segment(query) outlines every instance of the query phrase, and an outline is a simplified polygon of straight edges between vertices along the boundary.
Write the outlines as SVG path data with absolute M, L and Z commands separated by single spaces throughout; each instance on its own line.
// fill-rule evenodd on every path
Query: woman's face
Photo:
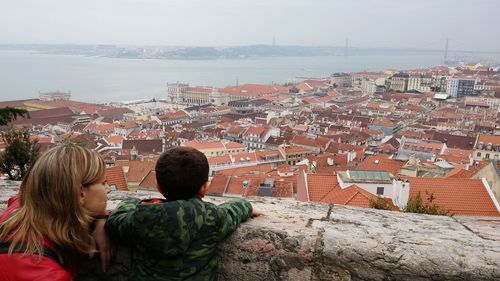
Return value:
M 104 179 L 93 184 L 86 186 L 82 187 L 82 196 L 81 200 L 83 208 L 84 208 L 88 211 L 90 215 L 95 217 L 99 216 L 103 216 L 105 213 L 107 202 L 107 194 L 110 190 L 106 180 Z

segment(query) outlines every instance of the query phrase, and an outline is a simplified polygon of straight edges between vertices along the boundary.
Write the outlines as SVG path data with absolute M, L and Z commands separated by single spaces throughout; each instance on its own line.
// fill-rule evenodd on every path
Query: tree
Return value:
M 29 167 L 36 159 L 39 153 L 39 146 L 37 140 L 32 141 L 28 130 L 23 130 L 11 129 L 2 133 L 2 138 L 7 146 L 4 152 L 0 153 L 0 171 L 8 174 L 10 180 L 19 180 L 23 179 L 27 172 Z
M 2 107 L 4 108 L 0 108 L 0 126 L 4 126 L 9 124 L 12 120 L 14 120 L 18 117 L 22 117 L 27 116 L 29 117 L 27 110 L 18 108 L 8 107 Z
M 371 208 L 385 210 L 395 210 L 394 205 L 391 204 L 390 201 L 385 198 L 378 196 L 376 200 L 374 200 L 370 199 L 369 203 L 371 207 Z
M 424 203 L 424 201 L 420 192 L 418 192 L 416 196 L 410 198 L 405 208 L 404 207 L 404 212 L 418 213 L 422 214 L 439 215 L 454 216 L 450 209 L 446 210 L 442 208 L 442 207 L 432 202 L 437 198 L 433 193 L 429 194 L 426 191 L 427 198 L 427 202 Z

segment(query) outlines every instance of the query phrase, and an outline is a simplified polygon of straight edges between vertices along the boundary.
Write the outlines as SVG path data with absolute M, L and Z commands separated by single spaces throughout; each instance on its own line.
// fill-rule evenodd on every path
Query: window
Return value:
M 377 187 L 377 189 L 376 194 L 379 195 L 383 195 L 384 193 L 384 187 Z
M 481 152 L 477 152 L 477 157 L 481 157 Z
M 490 155 L 491 154 L 487 153 L 486 152 L 485 159 L 490 159 Z
M 111 191 L 116 191 L 117 189 L 117 188 L 116 184 L 112 184 L 109 186 Z

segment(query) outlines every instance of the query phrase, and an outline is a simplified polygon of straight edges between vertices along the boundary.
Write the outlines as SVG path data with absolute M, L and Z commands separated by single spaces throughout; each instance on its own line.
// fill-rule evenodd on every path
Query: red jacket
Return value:
M 26 280 L 49 281 L 71 281 L 76 274 L 76 270 L 70 267 L 67 270 L 62 267 L 55 261 L 47 257 L 41 257 L 38 261 L 38 257 L 30 256 L 26 256 L 21 253 L 14 253 L 10 256 L 0 253 L 0 281 L 22 281 Z M 17 197 L 13 197 L 9 199 L 7 209 L 0 216 L 0 222 L 8 218 L 8 217 L 12 211 L 19 207 L 19 201 Z M 48 241 L 43 241 L 43 245 L 53 249 L 53 248 Z

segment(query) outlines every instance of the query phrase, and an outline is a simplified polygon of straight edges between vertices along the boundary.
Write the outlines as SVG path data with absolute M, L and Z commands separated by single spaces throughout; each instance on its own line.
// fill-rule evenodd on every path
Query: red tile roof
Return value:
M 244 152 L 246 153 L 242 153 L 232 154 L 234 161 L 234 163 L 254 162 L 258 161 L 257 160 L 256 155 L 254 152 Z
M 312 174 L 307 174 L 307 187 L 309 194 L 309 200 L 318 202 L 327 203 L 339 204 L 367 208 L 371 208 L 370 204 L 370 200 L 376 200 L 378 197 L 355 185 L 352 185 L 343 189 L 339 186 L 336 175 Z
M 471 178 L 483 168 L 489 164 L 491 162 L 485 161 L 475 161 L 474 165 L 470 165 L 466 168 L 459 165 L 455 166 L 451 171 L 446 174 L 447 179 L 448 178 Z
M 219 174 L 215 176 L 214 176 L 211 181 L 209 186 L 208 189 L 207 193 L 212 194 L 222 195 L 224 192 L 224 190 L 229 179 L 229 176 Z
M 279 151 L 275 150 L 258 150 L 256 151 L 255 152 L 256 157 L 258 160 L 262 160 L 266 158 L 267 157 L 271 157 L 275 156 L 281 159 L 282 157 Z
M 288 198 L 292 197 L 293 193 L 293 181 L 285 181 L 275 180 L 274 185 L 275 183 L 275 187 L 273 188 L 272 195 L 270 196 L 275 197 Z
M 375 125 L 387 127 L 393 127 L 395 123 L 386 118 L 376 118 L 370 123 L 373 125 Z
M 139 127 L 138 126 L 138 124 L 134 121 L 125 121 L 127 122 L 119 123 L 118 127 L 125 129 L 130 129 Z
M 291 142 L 291 144 L 302 146 L 316 147 L 317 148 L 326 149 L 328 144 L 330 140 L 328 138 L 322 137 L 317 137 L 315 138 L 309 137 L 305 135 L 295 135 Z
M 151 170 L 144 178 L 139 184 L 139 187 L 145 189 L 157 191 L 156 172 L 155 170 Z
M 379 154 L 379 155 L 368 156 L 365 160 L 362 161 L 356 169 L 359 170 L 369 170 L 382 171 L 386 171 L 390 172 L 394 176 L 399 174 L 399 170 L 406 162 L 390 159 L 388 155 Z
M 226 149 L 244 149 L 247 147 L 242 144 L 236 142 L 230 141 L 228 142 L 224 142 L 223 144 Z
M 162 153 L 163 149 L 163 144 L 161 139 L 139 139 L 137 140 L 123 140 L 122 144 L 123 154 L 126 155 L 130 155 L 132 149 L 135 147 L 140 155 L 154 154 L 158 154 Z
M 267 128 L 266 128 L 262 126 L 257 126 L 255 127 L 251 127 L 247 129 L 243 135 L 245 136 L 256 135 L 259 137 L 263 137 L 266 132 L 267 132 Z
M 339 204 L 359 207 L 366 208 L 371 208 L 370 200 L 375 201 L 378 197 L 365 190 L 355 185 L 353 185 L 344 189 L 336 188 L 329 192 L 320 202 L 331 204 Z M 389 199 L 388 199 L 389 203 L 393 202 Z
M 477 148 L 479 143 L 482 142 L 483 142 L 485 148 L 488 143 L 491 143 L 493 146 L 500 145 L 500 136 L 493 135 L 479 134 L 477 137 L 476 142 L 474 147 Z M 494 146 L 493 149 L 495 149 Z
M 22 108 L 26 108 L 25 103 L 28 102 L 37 101 L 37 99 L 28 99 L 26 100 L 20 100 L 8 101 L 4 101 L 0 102 L 0 107 L 11 107 Z
M 287 154 L 296 153 L 310 153 L 311 151 L 309 149 L 298 146 L 286 146 L 285 145 L 284 150 Z
M 126 170 L 128 169 L 125 174 L 128 182 L 133 182 L 140 183 L 147 175 L 150 171 L 155 169 L 155 162 L 145 161 L 133 160 L 135 161 L 117 161 L 116 164 L 127 168 L 124 169 Z
M 104 135 L 113 132 L 115 127 L 119 126 L 118 125 L 114 123 L 90 123 L 85 127 L 84 131 L 86 131 L 97 134 Z
M 440 155 L 439 158 L 441 158 L 449 162 L 456 163 L 469 163 L 472 152 L 471 150 L 466 150 L 455 148 L 447 148 L 444 154 Z
M 92 114 L 98 112 L 96 111 L 103 110 L 111 109 L 114 107 L 108 106 L 95 104 L 75 101 L 71 100 L 46 101 L 43 101 L 36 99 L 38 100 L 33 100 L 25 101 L 25 105 L 29 107 L 30 106 L 38 106 L 48 108 L 54 108 L 69 107 L 73 109 L 78 112 L 84 112 L 88 114 Z
M 115 167 L 110 167 L 106 168 L 106 179 L 108 183 L 109 186 L 115 185 L 116 186 L 116 190 L 123 190 L 128 191 L 128 188 L 124 173 L 121 166 L 113 166 Z
M 122 137 L 124 136 L 116 135 L 112 135 L 104 138 L 107 143 L 112 144 L 121 144 L 126 138 Z
M 190 116 L 188 113 L 183 110 L 178 110 L 180 111 L 169 112 L 163 115 L 157 117 L 161 120 L 171 120 L 176 119 L 189 118 Z
M 445 210 L 450 209 L 455 215 L 472 216 L 500 216 L 500 212 L 498 204 L 481 179 L 447 178 L 409 178 L 410 188 L 410 198 L 416 196 L 419 191 L 421 195 L 426 200 L 432 193 L 436 199 L 432 203 L 439 205 Z
M 246 129 L 242 127 L 236 126 L 232 126 L 227 129 L 226 134 L 240 135 L 244 132 L 245 132 Z
M 241 176 L 250 173 L 267 173 L 273 170 L 273 164 L 261 164 L 263 165 L 258 165 L 245 167 L 233 168 L 221 170 L 220 170 L 216 173 L 224 175 Z
M 227 189 L 225 190 L 225 194 L 239 195 L 244 196 L 258 196 L 260 184 L 263 183 L 266 178 L 266 174 L 246 174 L 242 176 L 235 176 L 229 177 L 229 182 L 227 182 Z
M 182 144 L 182 146 L 189 147 L 191 147 L 199 150 L 208 149 L 222 149 L 225 147 L 224 146 L 221 141 L 214 141 L 204 142 L 200 142 L 196 140 L 191 140 L 193 141 L 188 141 Z
M 310 201 L 322 202 L 322 201 L 329 192 L 335 189 L 340 188 L 336 175 L 316 174 L 307 174 L 307 186 L 309 198 Z
M 219 156 L 207 157 L 208 161 L 210 166 L 214 166 L 224 164 L 232 164 L 232 161 L 230 156 L 228 155 L 222 155 L 224 156 Z
M 236 96 L 255 97 L 259 97 L 273 94 L 283 92 L 288 92 L 288 87 L 270 85 L 254 84 L 245 84 L 241 85 L 223 88 L 221 91 L 230 95 Z

